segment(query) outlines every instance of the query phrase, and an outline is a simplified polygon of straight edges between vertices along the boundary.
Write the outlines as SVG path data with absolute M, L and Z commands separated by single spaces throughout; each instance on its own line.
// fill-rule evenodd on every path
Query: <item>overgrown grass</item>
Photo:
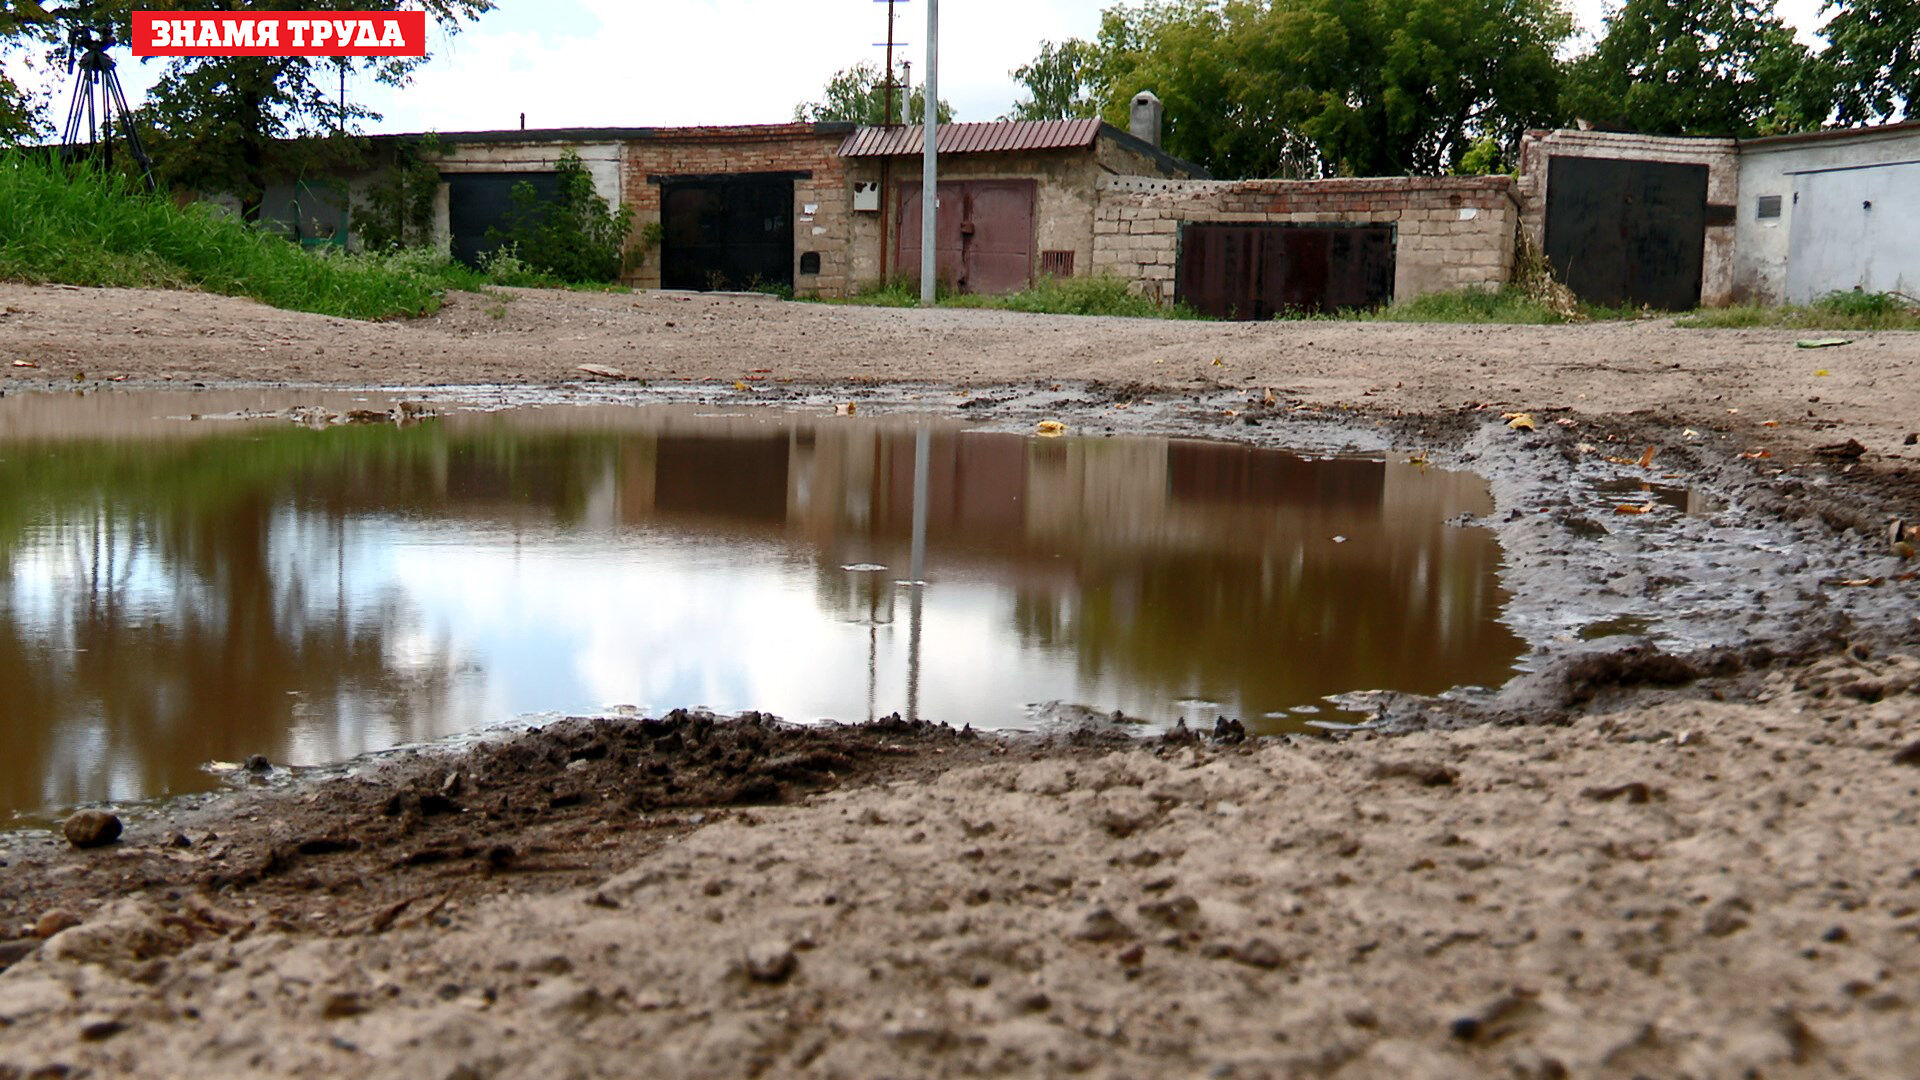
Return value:
M 1162 306 L 1151 299 L 1130 292 L 1126 281 L 1112 275 L 1064 278 L 1042 277 L 1035 285 L 1015 293 L 996 295 L 956 293 L 944 284 L 936 288 L 936 303 L 943 307 L 1009 310 L 1034 313 L 1184 319 L 1197 319 L 1203 317 L 1184 305 Z M 890 307 L 913 307 L 919 304 L 920 296 L 918 282 L 906 277 L 898 277 L 882 285 L 870 285 L 848 298 L 828 302 Z
M 1827 294 L 1806 305 L 1786 305 L 1771 307 L 1746 305 L 1715 309 L 1703 309 L 1676 321 L 1675 326 L 1697 329 L 1737 328 L 1776 328 L 1802 330 L 1856 331 L 1920 329 L 1920 304 L 1895 294 L 1854 291 L 1841 291 Z
M 191 288 L 256 299 L 275 307 L 360 319 L 423 315 L 437 310 L 447 289 L 479 290 L 497 285 L 555 285 L 510 256 L 492 260 L 484 273 L 462 265 L 437 252 L 410 250 L 386 255 L 307 252 L 293 243 L 249 227 L 205 205 L 177 206 L 170 198 L 134 190 L 121 178 L 83 169 L 70 171 L 44 156 L 4 152 L 0 164 L 0 280 L 97 286 Z
M 1540 325 L 1640 318 L 1647 313 L 1631 307 L 1612 308 L 1580 303 L 1567 311 L 1515 285 L 1495 289 L 1472 287 L 1451 291 L 1426 293 L 1374 310 L 1343 313 L 1340 317 L 1365 321 Z

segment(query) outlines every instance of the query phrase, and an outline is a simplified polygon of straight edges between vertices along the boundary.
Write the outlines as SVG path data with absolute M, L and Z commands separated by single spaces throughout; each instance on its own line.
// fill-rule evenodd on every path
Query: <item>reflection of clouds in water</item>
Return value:
M 585 710 L 631 702 L 656 710 L 703 704 L 725 712 L 758 707 L 798 720 L 865 718 L 869 644 L 878 650 L 878 706 L 882 712 L 906 708 L 907 625 L 901 618 L 869 638 L 868 628 L 824 609 L 813 587 L 814 567 L 777 545 L 703 542 L 643 536 L 632 540 L 586 542 L 552 535 L 520 549 L 498 536 L 457 549 L 410 541 L 401 530 L 390 549 L 392 580 L 404 583 L 409 608 L 449 632 L 427 654 L 472 656 L 503 716 L 546 710 Z M 955 581 L 929 589 L 925 618 L 926 647 L 939 659 L 923 670 L 923 701 L 938 703 L 939 718 L 958 723 L 1012 719 L 1008 687 L 1039 685 L 1070 696 L 1080 684 L 1069 654 L 1049 656 L 1023 647 L 1004 632 L 1014 592 L 985 582 Z

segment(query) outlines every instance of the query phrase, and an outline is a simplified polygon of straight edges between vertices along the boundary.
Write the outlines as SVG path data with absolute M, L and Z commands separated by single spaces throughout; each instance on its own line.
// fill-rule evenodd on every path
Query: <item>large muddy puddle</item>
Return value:
M 1395 460 L 1320 460 L 1233 444 L 1160 438 L 1038 437 L 944 420 L 656 406 L 448 410 L 413 423 L 322 424 L 326 414 L 394 407 L 392 398 L 263 392 L 8 397 L 0 401 L 0 699 L 8 750 L 0 759 L 0 815 L 210 788 L 208 764 L 262 753 L 277 763 L 320 766 L 371 751 L 554 714 L 693 707 L 850 721 L 891 713 L 981 728 L 1033 728 L 1116 712 L 1152 727 L 1236 716 L 1257 732 L 1294 730 L 1341 715 L 1326 696 L 1369 688 L 1427 692 L 1505 682 L 1524 646 L 1500 623 L 1499 550 L 1490 532 L 1448 521 L 1490 510 L 1478 478 Z M 924 522 L 916 585 L 915 509 Z M 290 403 L 320 406 L 290 419 Z

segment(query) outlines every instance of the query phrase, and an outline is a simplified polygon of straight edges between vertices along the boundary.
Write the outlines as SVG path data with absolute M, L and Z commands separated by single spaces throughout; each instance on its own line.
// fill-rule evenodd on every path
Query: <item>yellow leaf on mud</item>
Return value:
M 735 390 L 740 391 L 747 391 L 751 389 L 749 385 L 745 382 L 736 380 L 732 385 Z
M 1036 434 L 1042 437 L 1057 437 L 1063 435 L 1067 427 L 1064 423 L 1052 420 L 1038 422 L 1036 429 Z
M 1507 426 L 1512 429 L 1530 431 L 1538 430 L 1533 419 L 1529 413 L 1515 413 L 1509 418 Z
M 1824 369 L 1818 369 L 1813 373 L 1815 377 L 1827 377 L 1831 375 L 1830 370 Z
M 1649 467 L 1653 461 L 1657 453 L 1657 448 L 1653 447 L 1648 447 L 1637 462 L 1638 466 L 1643 467 Z
M 1618 504 L 1614 509 L 1615 514 L 1642 515 L 1650 512 L 1653 508 L 1651 504 Z
M 1224 366 L 1223 358 L 1217 357 L 1212 360 L 1212 366 Z

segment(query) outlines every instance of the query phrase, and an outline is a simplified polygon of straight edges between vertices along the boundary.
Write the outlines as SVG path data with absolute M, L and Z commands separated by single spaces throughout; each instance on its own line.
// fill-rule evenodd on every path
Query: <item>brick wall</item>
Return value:
M 1132 282 L 1136 290 L 1166 303 L 1173 301 L 1181 224 L 1203 222 L 1388 224 L 1395 227 L 1395 299 L 1469 286 L 1497 287 L 1510 279 L 1519 209 L 1508 176 L 1474 177 L 1340 179 L 1313 181 L 1173 181 L 1114 176 L 1103 180 L 1094 227 L 1094 271 L 1113 273 Z
M 1515 189 L 1525 210 L 1521 225 L 1538 250 L 1545 250 L 1545 224 L 1550 165 L 1552 157 L 1579 157 L 1706 165 L 1708 172 L 1708 204 L 1737 205 L 1739 198 L 1739 146 L 1730 138 L 1674 137 L 1592 131 L 1560 130 L 1529 132 L 1522 141 L 1521 166 Z M 1706 227 L 1700 303 L 1705 306 L 1725 306 L 1733 301 L 1735 278 L 1735 224 Z
M 844 161 L 835 153 L 846 132 L 819 133 L 812 124 L 799 124 L 659 129 L 625 143 L 623 192 L 634 212 L 633 239 L 636 244 L 649 223 L 659 223 L 661 187 L 648 177 L 791 171 L 811 172 L 811 177 L 794 181 L 794 278 L 796 293 L 844 296 L 850 281 L 850 186 Z M 625 277 L 627 285 L 652 289 L 660 285 L 660 259 L 657 247 Z M 810 251 L 820 254 L 820 273 L 806 276 L 799 272 L 800 255 Z

